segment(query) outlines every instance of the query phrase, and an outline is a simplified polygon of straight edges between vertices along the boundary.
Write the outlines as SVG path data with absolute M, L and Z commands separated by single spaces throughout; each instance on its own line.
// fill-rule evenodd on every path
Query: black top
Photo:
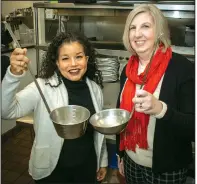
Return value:
M 86 131 L 84 135 L 76 139 L 70 139 L 72 140 L 65 139 L 64 142 L 60 155 L 58 163 L 59 168 L 60 167 L 66 167 L 78 165 L 88 158 L 88 154 L 91 153 L 91 149 L 94 149 L 94 141 L 93 134 L 94 130 L 91 124 L 89 123 L 88 123 Z M 89 89 L 85 80 L 79 81 L 74 81 L 66 80 L 68 79 L 62 77 L 65 85 L 68 91 L 69 105 L 78 105 L 87 108 L 90 112 L 92 116 L 95 112 Z
M 155 127 L 153 147 L 153 163 L 152 168 L 154 173 L 161 172 L 168 172 L 175 171 L 181 168 L 186 168 L 192 160 L 192 147 L 191 142 L 195 140 L 195 71 L 195 67 L 193 63 L 192 63 L 183 56 L 175 53 L 173 53 L 172 58 L 169 64 L 165 73 L 161 88 L 159 99 L 167 104 L 167 111 L 163 118 L 159 119 L 156 119 L 156 123 Z M 122 91 L 126 78 L 125 67 L 121 75 L 120 86 L 121 91 Z M 119 152 L 119 143 L 121 137 L 117 136 L 117 151 L 120 156 L 123 156 L 123 152 Z M 119 107 L 120 102 L 120 93 L 117 103 L 117 107 Z

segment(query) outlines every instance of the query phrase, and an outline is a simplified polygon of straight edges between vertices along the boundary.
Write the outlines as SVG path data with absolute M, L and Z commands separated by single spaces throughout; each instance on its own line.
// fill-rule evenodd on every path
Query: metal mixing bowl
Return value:
M 50 117 L 53 122 L 58 135 L 63 138 L 66 139 L 73 139 L 77 138 L 81 136 L 85 133 L 89 117 L 90 117 L 90 113 L 89 110 L 81 106 L 73 105 L 69 105 L 67 106 L 61 107 L 54 110 L 50 113 Z
M 95 115 L 92 115 L 89 121 L 93 126 L 95 130 L 103 134 L 107 135 L 118 134 L 125 129 L 126 126 L 131 116 L 131 114 L 129 111 L 121 109 L 107 109 L 94 114 Z

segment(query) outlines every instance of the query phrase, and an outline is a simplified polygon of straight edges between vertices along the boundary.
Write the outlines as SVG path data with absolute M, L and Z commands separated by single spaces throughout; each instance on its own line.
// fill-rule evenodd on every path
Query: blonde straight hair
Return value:
M 123 35 L 123 43 L 125 47 L 132 55 L 136 55 L 135 51 L 132 48 L 130 42 L 129 35 L 130 29 L 130 25 L 137 14 L 148 12 L 152 17 L 154 21 L 155 25 L 155 43 L 161 34 L 163 34 L 160 38 L 160 42 L 162 42 L 164 46 L 164 47 L 163 51 L 165 52 L 168 47 L 171 46 L 170 35 L 167 19 L 165 18 L 163 14 L 155 5 L 151 4 L 141 4 L 133 9 L 129 14 L 127 18 Z

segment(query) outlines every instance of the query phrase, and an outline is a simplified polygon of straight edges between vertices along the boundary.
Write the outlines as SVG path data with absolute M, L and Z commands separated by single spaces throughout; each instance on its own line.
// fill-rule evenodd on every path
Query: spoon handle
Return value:
M 28 63 L 27 67 L 34 81 L 39 92 L 44 103 L 49 114 L 51 113 L 51 111 L 45 97 L 44 96 L 42 91 L 38 83 L 38 82 L 35 77 L 31 68 L 29 64 Z M 10 35 L 12 38 L 17 47 L 17 48 L 21 48 L 21 46 L 15 36 L 9 24 L 5 21 L 4 22 L 5 26 L 10 34 Z

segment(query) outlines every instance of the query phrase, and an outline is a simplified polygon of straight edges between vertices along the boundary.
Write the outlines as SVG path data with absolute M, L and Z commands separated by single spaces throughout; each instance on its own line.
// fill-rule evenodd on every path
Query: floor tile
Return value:
M 7 169 L 7 170 L 15 172 L 21 174 L 25 172 L 25 170 L 29 169 L 28 168 L 28 165 L 26 164 L 17 163 L 11 162 L 7 162 L 4 166 L 3 164 L 3 169 Z
M 17 143 L 21 146 L 24 147 L 31 149 L 32 147 L 32 141 L 25 140 L 21 140 Z
M 25 157 L 21 162 L 23 164 L 24 164 L 28 165 L 29 164 L 29 160 L 30 158 L 29 157 Z
M 13 166 L 14 168 L 17 163 L 13 162 L 11 162 L 7 161 L 6 163 L 2 165 L 2 169 L 9 170 L 13 168 Z
M 7 160 L 6 161 L 12 157 L 13 153 L 12 152 L 5 149 L 2 149 L 1 156 L 2 161 L 3 160 Z
M 16 144 L 21 140 L 16 137 L 12 137 L 14 138 L 11 138 L 6 141 L 6 145 L 11 144 Z
M 1 166 L 7 162 L 7 160 L 1 159 Z
M 22 148 L 21 150 L 20 148 L 19 154 L 25 156 L 25 157 L 29 157 L 31 152 L 31 149 L 29 148 Z
M 11 162 L 21 163 L 21 160 L 25 159 L 24 158 L 24 156 L 22 155 L 12 153 L 12 155 L 9 159 L 10 163 Z
M 13 183 L 16 184 L 27 184 L 32 181 L 32 178 L 27 176 L 21 175 L 23 176 L 21 176 Z
M 20 146 L 18 146 L 13 150 L 12 151 L 13 153 L 24 156 L 29 156 L 31 151 L 31 149 L 29 148 L 24 147 Z
M 13 182 L 5 181 L 1 181 L 2 183 L 0 184 L 13 184 Z
M 22 133 L 28 134 L 29 135 L 30 134 L 30 130 L 32 129 L 29 128 L 23 128 L 21 132 Z
M 23 174 L 25 176 L 31 177 L 29 174 L 28 169 L 26 170 L 25 171 Z
M 35 182 L 33 180 L 29 183 L 27 184 L 35 184 Z
M 18 140 L 19 139 L 25 139 L 26 135 L 25 133 L 21 132 L 17 135 Z
M 2 147 L 3 153 L 4 151 L 7 152 L 5 151 L 12 152 L 16 152 L 16 149 L 18 149 L 18 145 L 16 144 L 9 144 L 11 143 L 4 145 L 3 149 Z M 6 152 L 6 154 L 7 154 L 7 153 Z
M 18 177 L 19 179 L 20 174 L 15 172 L 9 171 L 3 176 L 2 177 L 2 184 L 5 180 L 5 182 L 14 182 Z
M 9 170 L 2 169 L 1 172 L 2 176 L 4 176 L 8 171 Z

